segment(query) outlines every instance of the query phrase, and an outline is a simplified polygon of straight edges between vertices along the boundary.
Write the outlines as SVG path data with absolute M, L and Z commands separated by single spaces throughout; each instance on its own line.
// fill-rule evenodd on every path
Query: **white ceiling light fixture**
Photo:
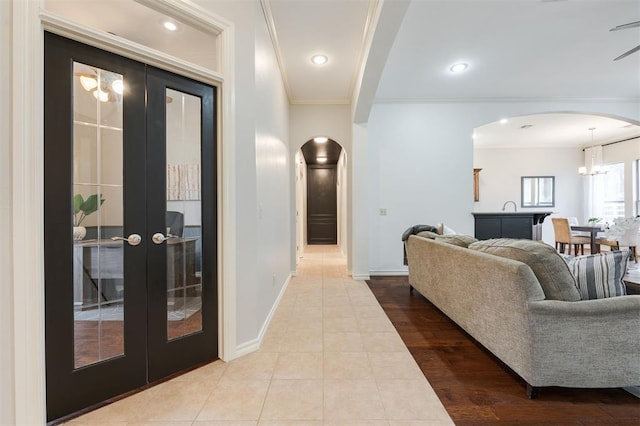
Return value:
M 109 100 L 109 93 L 100 89 L 97 89 L 92 92 L 94 97 L 100 101 L 101 102 L 108 102 Z
M 318 163 L 326 163 L 327 161 L 327 157 L 325 156 L 319 156 L 315 158 Z
M 319 137 L 314 137 L 313 140 L 315 142 L 321 144 L 328 142 L 328 137 L 322 136 L 317 136 Z
M 163 27 L 167 30 L 173 32 L 177 31 L 178 30 L 178 26 L 175 22 L 171 21 L 164 21 L 163 23 Z
M 452 65 L 451 65 L 449 69 L 451 73 L 457 74 L 461 73 L 465 71 L 469 68 L 469 63 L 459 62 Z
M 509 121 L 508 120 L 507 118 L 503 118 L 499 120 L 499 123 L 501 124 L 505 124 Z
M 85 91 L 89 91 L 89 92 L 97 88 L 98 84 L 97 79 L 95 76 L 91 75 L 86 75 L 82 74 L 79 78 L 80 78 L 80 82 Z
M 328 61 L 328 57 L 325 55 L 318 54 L 311 57 L 311 62 L 316 65 L 323 65 L 327 63 Z

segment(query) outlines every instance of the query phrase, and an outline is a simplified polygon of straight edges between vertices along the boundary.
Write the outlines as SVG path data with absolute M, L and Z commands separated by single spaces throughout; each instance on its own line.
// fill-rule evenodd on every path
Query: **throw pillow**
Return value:
M 469 244 L 479 241 L 475 238 L 467 235 L 461 234 L 454 235 L 437 235 L 435 238 L 436 241 L 438 241 L 455 245 L 467 248 Z
M 437 226 L 437 233 L 441 235 L 457 235 L 456 231 L 451 228 L 447 226 L 443 223 L 439 223 Z
M 418 236 L 425 238 L 434 239 L 440 235 L 435 232 L 429 231 L 421 231 L 423 232 L 418 232 L 417 235 Z
M 583 300 L 605 298 L 626 295 L 626 287 L 623 281 L 629 257 L 629 249 L 607 252 L 584 256 L 580 256 L 570 259 L 566 259 L 569 266 L 576 280 L 581 296 Z
M 581 299 L 574 277 L 566 263 L 553 247 L 543 242 L 530 240 L 501 238 L 480 241 L 470 244 L 468 248 L 523 262 L 529 266 L 537 278 L 545 294 L 547 300 L 577 301 Z

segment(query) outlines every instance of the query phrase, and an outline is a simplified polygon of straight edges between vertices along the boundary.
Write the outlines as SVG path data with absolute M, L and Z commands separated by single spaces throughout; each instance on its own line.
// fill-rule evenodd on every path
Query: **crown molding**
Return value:
M 260 2 L 267 27 L 272 43 L 276 58 L 282 78 L 283 83 L 288 100 L 292 104 L 294 103 L 291 92 L 288 75 L 286 71 L 286 65 L 282 54 L 273 16 L 271 7 L 270 0 L 260 0 Z
M 486 97 L 464 98 L 376 98 L 373 104 L 410 104 L 433 103 L 544 103 L 552 102 L 577 103 L 640 103 L 640 97 L 545 97 Z
M 40 17 L 43 29 L 61 36 L 75 40 L 116 54 L 170 71 L 208 84 L 218 85 L 225 80 L 221 73 L 186 61 L 168 54 L 112 34 L 83 25 L 46 10 L 41 10 Z
M 189 0 L 133 0 L 136 2 L 153 10 L 174 18 L 191 27 L 207 34 L 216 35 L 220 35 L 226 29 L 232 26 L 230 22 L 219 16 L 213 14 Z
M 291 105 L 350 105 L 350 99 L 294 99 L 289 101 Z

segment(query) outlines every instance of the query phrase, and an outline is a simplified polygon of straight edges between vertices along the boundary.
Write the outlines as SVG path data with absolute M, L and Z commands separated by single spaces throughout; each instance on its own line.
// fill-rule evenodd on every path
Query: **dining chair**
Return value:
M 637 251 L 638 243 L 640 239 L 639 233 L 640 231 L 640 218 L 636 217 L 637 218 L 620 218 L 615 220 L 613 225 L 606 232 L 604 237 L 597 238 L 596 240 L 597 248 L 601 245 L 605 245 L 609 246 L 611 250 L 618 250 L 622 247 L 629 247 L 635 263 L 638 263 L 637 258 L 638 256 Z
M 572 237 L 573 236 L 581 236 L 590 237 L 590 234 L 586 232 L 582 231 L 577 231 L 571 230 Z M 570 227 L 575 225 L 579 225 L 579 221 L 578 221 L 577 217 L 567 217 Z
M 568 218 L 561 218 L 557 217 L 552 219 L 554 231 L 556 248 L 560 253 L 565 253 L 565 245 L 568 245 L 568 254 L 571 255 L 571 246 L 574 245 L 574 253 L 577 257 L 578 253 L 584 254 L 584 244 L 590 244 L 590 237 L 572 235 L 572 234 Z

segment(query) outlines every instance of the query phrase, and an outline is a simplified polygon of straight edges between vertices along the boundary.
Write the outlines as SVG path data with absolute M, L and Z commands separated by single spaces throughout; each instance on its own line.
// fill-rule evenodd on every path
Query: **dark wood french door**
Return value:
M 216 145 L 216 88 L 45 32 L 45 231 L 45 311 L 47 418 L 52 421 L 100 403 L 203 362 L 217 358 Z
M 337 244 L 337 172 L 336 165 L 321 165 L 309 164 L 307 172 L 307 244 Z

